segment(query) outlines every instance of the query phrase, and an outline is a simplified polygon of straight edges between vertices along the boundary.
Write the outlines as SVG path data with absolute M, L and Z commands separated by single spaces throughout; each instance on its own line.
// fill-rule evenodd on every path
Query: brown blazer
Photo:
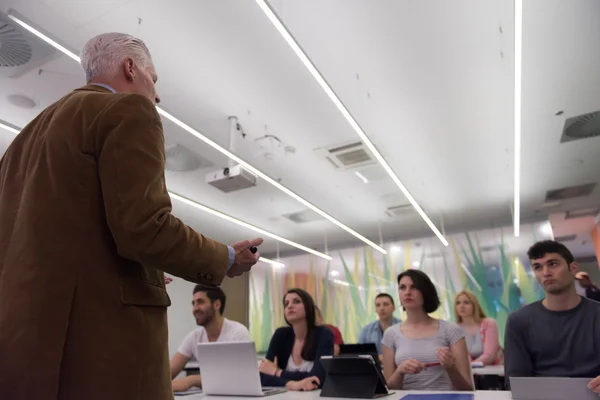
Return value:
M 219 286 L 225 275 L 229 251 L 225 245 L 200 235 L 171 215 L 171 204 L 164 180 L 165 157 L 162 125 L 154 104 L 140 95 L 111 92 L 99 86 L 89 85 L 74 91 L 47 108 L 18 134 L 0 162 L 0 399 L 29 400 L 160 400 L 173 399 L 169 369 L 166 308 L 171 304 L 165 288 L 163 271 L 196 283 Z

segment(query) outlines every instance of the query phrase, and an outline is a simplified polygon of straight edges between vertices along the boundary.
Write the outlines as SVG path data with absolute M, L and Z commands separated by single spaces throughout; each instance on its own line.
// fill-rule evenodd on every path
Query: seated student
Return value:
M 343 340 L 342 335 L 339 329 L 335 325 L 327 324 L 323 323 L 323 318 L 322 313 L 319 307 L 315 306 L 316 317 L 316 321 L 317 325 L 322 325 L 328 327 L 332 331 L 334 339 L 334 355 L 339 355 L 340 351 L 340 345 L 344 343 Z
M 474 293 L 468 290 L 463 290 L 456 295 L 455 300 L 455 313 L 458 327 L 459 325 L 465 334 L 466 342 L 468 350 L 473 362 L 480 362 L 486 365 L 500 364 L 501 359 L 499 337 L 497 324 L 495 320 L 487 317 Z
M 398 293 L 401 303 L 407 314 L 406 320 L 387 329 L 384 333 L 382 341 L 383 359 L 383 370 L 388 385 L 391 389 L 449 391 L 473 391 L 474 386 L 469 356 L 463 332 L 457 325 L 428 316 L 439 307 L 440 302 L 436 289 L 427 275 L 420 270 L 410 269 L 398 275 Z
M 359 336 L 358 343 L 364 344 L 369 343 L 374 343 L 381 360 L 382 349 L 381 348 L 381 342 L 384 331 L 392 325 L 400 323 L 400 319 L 394 317 L 395 305 L 392 296 L 386 293 L 379 293 L 375 298 L 375 310 L 378 315 L 378 320 L 372 322 L 363 327 Z
M 323 384 L 326 373 L 320 362 L 320 357 L 324 355 L 333 355 L 334 346 L 333 335 L 329 328 L 316 325 L 315 306 L 312 297 L 304 290 L 296 288 L 287 291 L 283 300 L 285 319 L 289 326 L 278 328 L 273 335 L 265 358 L 261 362 L 259 369 L 261 373 L 261 385 L 266 386 L 284 386 L 289 390 L 314 390 Z
M 194 386 L 201 387 L 201 375 L 192 375 L 178 379 L 174 379 L 182 370 L 189 360 L 198 360 L 196 343 L 236 341 L 252 341 L 248 329 L 240 323 L 223 317 L 226 300 L 225 293 L 218 287 L 212 288 L 196 285 L 193 291 L 193 314 L 199 327 L 186 336 L 170 363 L 171 376 L 173 380 L 172 385 L 174 391 L 185 391 Z
M 600 356 L 598 352 L 600 340 L 600 303 L 588 299 L 577 294 L 575 287 L 575 276 L 577 265 L 572 254 L 563 244 L 549 240 L 535 243 L 527 252 L 535 276 L 545 293 L 545 299 L 529 304 L 508 316 L 505 333 L 505 377 L 573 377 L 590 378 L 590 388 L 600 394 Z

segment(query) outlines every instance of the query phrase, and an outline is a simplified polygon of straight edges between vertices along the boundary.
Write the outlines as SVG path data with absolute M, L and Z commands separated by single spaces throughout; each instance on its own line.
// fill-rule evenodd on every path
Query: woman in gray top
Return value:
M 428 316 L 439 307 L 440 302 L 436 289 L 427 275 L 420 270 L 410 269 L 398 275 L 398 292 L 401 303 L 407 314 L 407 318 L 404 322 L 392 326 L 385 331 L 382 340 L 383 366 L 387 384 L 391 389 L 416 390 L 432 390 L 447 391 L 456 390 L 473 391 L 474 387 L 469 356 L 463 331 L 454 324 Z

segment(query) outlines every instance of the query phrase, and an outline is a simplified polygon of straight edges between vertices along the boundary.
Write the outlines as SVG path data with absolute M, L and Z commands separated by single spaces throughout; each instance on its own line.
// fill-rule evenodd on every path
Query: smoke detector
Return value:
M 12 94 L 7 96 L 7 101 L 17 107 L 27 109 L 32 109 L 36 107 L 37 103 L 31 98 L 25 95 L 19 94 Z

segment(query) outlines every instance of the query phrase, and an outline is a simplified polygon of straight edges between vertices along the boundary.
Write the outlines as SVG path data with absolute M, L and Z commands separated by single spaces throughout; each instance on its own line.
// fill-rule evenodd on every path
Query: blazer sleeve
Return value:
M 98 118 L 98 133 L 96 142 L 98 169 L 107 222 L 120 256 L 150 267 L 155 268 L 196 283 L 211 285 L 219 285 L 225 277 L 229 257 L 227 246 L 197 233 L 171 214 L 172 206 L 170 196 L 167 190 L 164 175 L 165 162 L 164 139 L 160 118 L 152 102 L 139 94 L 119 94 Z
M 483 342 L 483 351 L 482 355 L 475 360 L 481 362 L 485 365 L 492 364 L 495 360 L 499 352 L 499 337 L 497 324 L 494 319 L 488 318 L 483 323 L 485 324 L 483 328 L 484 337 Z
M 319 327 L 316 347 L 316 351 L 312 370 L 307 372 L 291 371 L 283 371 L 280 378 L 297 381 L 309 377 L 315 376 L 319 379 L 321 386 L 326 378 L 326 373 L 320 361 L 321 356 L 333 355 L 334 347 L 334 340 L 332 332 L 327 327 Z

